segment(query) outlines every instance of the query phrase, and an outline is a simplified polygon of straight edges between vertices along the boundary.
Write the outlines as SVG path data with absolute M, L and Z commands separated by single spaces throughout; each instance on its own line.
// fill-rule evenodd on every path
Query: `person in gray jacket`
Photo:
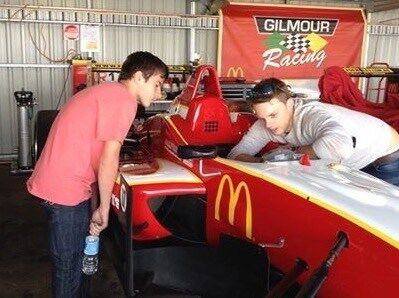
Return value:
M 327 159 L 355 169 L 360 169 L 370 174 L 395 185 L 399 186 L 399 133 L 386 123 L 375 117 L 339 106 L 313 101 L 305 101 L 299 98 L 294 99 L 295 95 L 283 81 L 275 78 L 271 78 L 262 81 L 254 87 L 248 99 L 258 119 L 235 147 L 231 150 L 228 157 L 233 159 L 250 162 L 263 162 L 263 158 L 255 155 L 270 141 L 279 142 L 294 149 L 296 153 L 308 154 L 312 158 Z

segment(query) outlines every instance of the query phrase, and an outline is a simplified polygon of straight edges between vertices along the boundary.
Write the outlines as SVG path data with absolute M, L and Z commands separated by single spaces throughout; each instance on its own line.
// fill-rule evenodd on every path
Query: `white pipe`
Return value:
M 162 25 L 158 25 L 136 24 L 128 24 L 118 23 L 96 22 L 88 22 L 66 21 L 43 20 L 28 20 L 1 18 L 0 17 L 0 22 L 6 22 L 29 23 L 35 23 L 58 24 L 71 24 L 88 25 L 111 26 L 130 27 L 134 27 L 157 28 L 180 29 L 192 29 L 192 27 L 188 25 L 186 26 L 180 26 Z M 204 30 L 218 30 L 218 28 L 208 28 L 198 27 L 195 29 Z M 192 21 L 191 19 L 188 21 Z
M 370 41 L 370 35 L 371 27 L 367 25 L 365 29 L 366 31 L 364 38 L 364 52 L 363 62 L 361 66 L 364 67 L 368 65 L 368 57 Z M 360 86 L 359 86 L 362 93 L 365 97 L 367 91 L 366 88 L 366 81 L 370 80 L 368 79 L 370 78 L 360 78 L 359 80 Z M 367 13 L 367 20 L 370 20 L 371 16 L 371 14 L 369 13 Z
M 22 62 L 25 63 L 26 61 L 26 46 L 25 39 L 24 37 L 26 36 L 25 31 L 25 26 L 29 26 L 29 24 L 25 24 L 23 23 L 21 24 L 22 42 L 22 47 L 21 45 L 22 51 Z M 23 86 L 25 85 L 27 81 L 26 77 L 26 73 L 23 69 L 22 74 L 23 72 L 23 83 L 22 81 Z M 35 33 L 36 32 L 32 33 L 35 34 Z M 29 28 L 28 29 L 29 31 Z
M 193 62 L 195 59 L 195 53 L 196 41 L 195 34 L 196 36 L 195 28 L 193 28 L 190 26 L 191 27 L 189 30 L 189 45 L 188 49 L 189 53 L 189 61 Z M 190 15 L 195 15 L 196 13 L 196 2 L 194 1 L 190 1 Z M 192 20 L 190 20 L 190 22 L 191 24 Z
M 165 14 L 143 13 L 134 13 L 130 11 L 123 11 L 103 9 L 92 9 L 72 7 L 60 7 L 50 6 L 18 5 L 0 5 L 0 9 L 18 9 L 35 10 L 39 11 L 39 10 L 62 11 L 82 12 L 86 13 L 109 14 L 115 14 L 119 15 L 122 14 L 135 15 L 144 16 L 167 17 L 173 17 L 192 18 L 193 16 L 189 14 L 178 14 L 180 15 L 172 14 Z M 206 17 L 212 19 L 219 19 L 215 16 L 203 15 L 196 15 L 194 18 Z
M 0 64 L 0 68 L 68 68 L 69 66 L 70 65 L 58 64 L 13 64 L 9 63 L 11 64 Z
M 90 0 L 88 0 L 86 1 L 88 10 L 92 9 L 92 1 Z M 88 52 L 88 57 L 89 59 L 93 59 L 94 57 L 94 52 Z
M 18 155 L 16 154 L 0 154 L 0 160 L 8 160 L 17 159 L 18 157 Z

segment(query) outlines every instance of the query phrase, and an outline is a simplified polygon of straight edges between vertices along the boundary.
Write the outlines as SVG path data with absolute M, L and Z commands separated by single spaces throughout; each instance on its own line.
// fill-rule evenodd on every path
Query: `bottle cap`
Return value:
M 89 235 L 91 236 L 87 236 L 85 241 L 86 243 L 85 247 L 84 252 L 86 255 L 95 255 L 98 253 L 99 247 L 99 237 L 97 236 L 93 236 Z

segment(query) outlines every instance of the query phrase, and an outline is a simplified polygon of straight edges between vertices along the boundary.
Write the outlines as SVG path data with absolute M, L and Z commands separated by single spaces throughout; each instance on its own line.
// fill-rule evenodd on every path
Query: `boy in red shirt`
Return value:
M 88 231 L 93 235 L 97 235 L 108 226 L 111 193 L 118 169 L 120 148 L 135 117 L 138 103 L 147 108 L 155 100 L 161 98 L 161 87 L 164 80 L 168 75 L 168 68 L 159 58 L 147 52 L 135 52 L 128 56 L 122 66 L 118 82 L 105 83 L 85 89 L 73 96 L 60 111 L 52 126 L 45 146 L 30 178 L 27 183 L 28 191 L 40 199 L 48 217 L 49 227 L 49 244 L 53 265 L 52 291 L 54 297 L 80 297 L 86 295 L 87 288 L 83 286 L 83 278 L 81 270 L 85 237 Z M 98 182 L 100 204 L 90 217 L 90 199 L 92 195 L 92 185 Z

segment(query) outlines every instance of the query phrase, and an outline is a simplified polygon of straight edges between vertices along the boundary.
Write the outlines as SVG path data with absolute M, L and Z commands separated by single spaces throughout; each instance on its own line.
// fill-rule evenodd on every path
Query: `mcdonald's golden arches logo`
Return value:
M 230 67 L 227 72 L 227 77 L 244 77 L 244 72 L 242 68 L 243 67 L 237 66 L 239 67 Z
M 220 221 L 220 205 L 223 194 L 224 187 L 227 182 L 229 190 L 229 201 L 228 216 L 228 220 L 231 225 L 234 225 L 235 212 L 238 200 L 242 191 L 244 191 L 245 195 L 246 205 L 246 216 L 245 220 L 246 226 L 246 237 L 252 240 L 252 214 L 251 197 L 248 186 L 245 181 L 241 181 L 235 189 L 232 180 L 230 176 L 226 174 L 221 179 L 218 187 L 215 204 L 215 219 Z

